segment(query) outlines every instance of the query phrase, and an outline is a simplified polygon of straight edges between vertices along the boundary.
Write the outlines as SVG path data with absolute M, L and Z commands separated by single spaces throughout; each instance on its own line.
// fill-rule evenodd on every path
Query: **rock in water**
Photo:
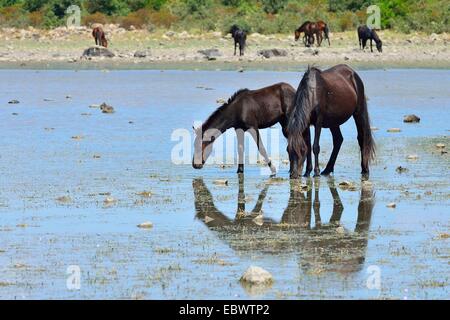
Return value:
M 83 56 L 86 57 L 106 57 L 111 58 L 115 56 L 111 51 L 106 48 L 102 47 L 90 47 L 83 52 Z
M 105 103 L 102 103 L 100 106 L 100 111 L 101 109 L 102 113 L 106 113 L 110 114 L 115 112 L 113 107 Z
M 259 285 L 264 284 L 270 284 L 273 282 L 273 278 L 271 274 L 267 271 L 260 267 L 254 266 L 250 266 L 242 276 L 239 281 L 246 283 Z
M 152 228 L 153 226 L 152 222 L 146 221 L 148 222 L 144 222 L 137 225 L 137 227 L 141 228 L 148 229 Z
M 20 102 L 18 100 L 14 99 L 12 100 L 11 100 L 7 103 L 10 104 L 19 104 Z
M 389 208 L 396 208 L 396 204 L 394 203 L 388 203 L 386 206 Z
M 266 58 L 277 57 L 283 56 L 287 56 L 288 54 L 286 50 L 282 49 L 266 49 L 258 51 L 258 55 L 260 55 Z
M 420 122 L 420 117 L 417 116 L 413 114 L 409 115 L 404 116 L 403 122 L 408 123 L 416 123 Z
M 387 130 L 387 132 L 394 133 L 402 132 L 401 131 L 401 129 L 399 128 L 391 128 Z
M 224 179 L 218 179 L 216 180 L 215 181 L 214 179 L 213 184 L 218 185 L 224 185 L 222 186 L 228 185 L 228 180 Z

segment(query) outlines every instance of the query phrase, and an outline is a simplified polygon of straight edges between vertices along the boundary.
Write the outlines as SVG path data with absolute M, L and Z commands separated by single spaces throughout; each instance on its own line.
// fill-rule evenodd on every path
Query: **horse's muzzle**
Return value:
M 203 168 L 203 164 L 199 164 L 193 163 L 192 165 L 194 169 L 202 169 Z

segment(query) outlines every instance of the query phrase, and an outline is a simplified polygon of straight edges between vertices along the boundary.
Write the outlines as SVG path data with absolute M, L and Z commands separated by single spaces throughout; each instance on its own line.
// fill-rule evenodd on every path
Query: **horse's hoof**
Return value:
M 306 178 L 310 176 L 310 172 L 305 172 L 303 176 L 304 177 Z
M 323 176 L 328 176 L 332 174 L 334 172 L 332 171 L 325 170 L 320 174 Z
M 271 178 L 275 178 L 276 177 L 276 173 L 274 173 L 269 176 Z

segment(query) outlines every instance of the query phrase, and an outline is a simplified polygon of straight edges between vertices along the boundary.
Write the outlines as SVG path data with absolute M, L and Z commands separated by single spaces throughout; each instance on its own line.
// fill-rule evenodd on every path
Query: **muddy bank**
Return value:
M 215 32 L 199 34 L 191 34 L 185 31 L 180 32 L 164 31 L 151 32 L 144 30 L 127 31 L 114 25 L 105 26 L 109 42 L 109 48 L 114 56 L 108 57 L 82 57 L 84 50 L 93 46 L 93 39 L 88 28 L 70 29 L 60 28 L 48 31 L 32 29 L 23 30 L 5 29 L 0 30 L 0 68 L 19 68 L 86 69 L 97 68 L 120 69 L 184 69 L 235 70 L 241 68 L 252 70 L 297 70 L 299 65 L 314 64 L 325 66 L 341 63 L 348 63 L 361 68 L 411 67 L 442 68 L 450 68 L 450 52 L 447 47 L 450 39 L 449 34 L 431 35 L 415 33 L 408 35 L 385 31 L 381 32 L 380 36 L 383 41 L 383 53 L 373 52 L 368 49 L 361 51 L 358 47 L 356 32 L 331 33 L 331 46 L 324 44 L 320 47 L 305 48 L 301 41 L 295 42 L 291 34 L 263 35 L 255 33 L 249 36 L 245 57 L 233 56 L 233 42 L 230 36 Z M 267 58 L 260 53 L 268 49 L 280 50 L 286 55 Z M 217 52 L 213 57 L 205 56 L 203 52 L 210 50 Z

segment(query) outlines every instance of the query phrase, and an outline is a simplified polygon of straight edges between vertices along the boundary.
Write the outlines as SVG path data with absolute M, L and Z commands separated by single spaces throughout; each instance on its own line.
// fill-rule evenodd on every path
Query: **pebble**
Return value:
M 153 227 L 153 223 L 148 221 L 141 223 L 137 225 L 137 227 L 145 229 L 149 229 Z
M 420 117 L 417 116 L 413 114 L 408 115 L 404 116 L 403 122 L 408 123 L 416 123 L 420 122 Z
M 437 146 L 435 147 L 441 149 L 445 148 L 445 144 L 441 143 L 438 143 L 434 146 Z
M 391 202 L 393 203 L 388 203 L 386 206 L 389 208 L 396 208 L 396 203 Z
M 412 155 L 408 155 L 407 158 L 409 160 L 417 160 L 419 158 L 418 155 L 414 154 Z
M 387 130 L 387 132 L 396 133 L 401 132 L 401 129 L 399 128 L 391 128 Z
M 20 102 L 18 100 L 14 99 L 12 100 L 11 100 L 7 103 L 10 104 L 19 104 Z
M 216 179 L 218 180 L 214 180 L 213 183 L 213 184 L 218 185 L 228 185 L 228 180 L 224 179 Z

